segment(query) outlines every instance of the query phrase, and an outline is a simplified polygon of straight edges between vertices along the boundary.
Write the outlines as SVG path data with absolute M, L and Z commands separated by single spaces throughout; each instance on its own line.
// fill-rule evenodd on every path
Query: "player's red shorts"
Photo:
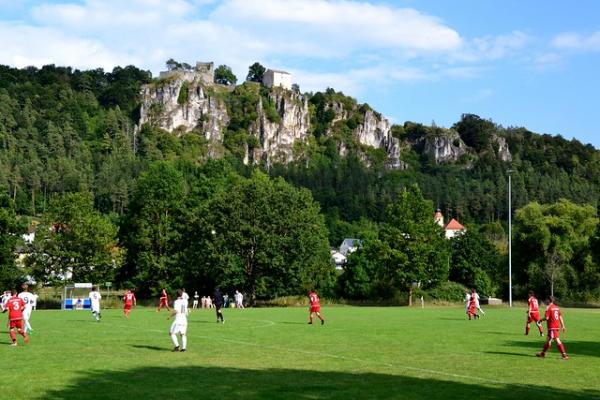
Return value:
M 470 305 L 467 313 L 471 315 L 475 315 L 476 313 L 476 309 L 475 305 Z
M 312 306 L 311 305 L 310 310 L 311 313 L 316 312 L 320 312 L 320 306 Z
M 549 329 L 548 332 L 548 337 L 552 339 L 556 339 L 559 338 L 560 334 L 560 329 Z
M 124 307 L 125 310 L 130 310 L 132 308 L 132 304 L 125 304 Z
M 19 329 L 23 329 L 23 320 L 11 320 L 10 323 L 10 329 L 14 329 L 15 328 Z
M 529 313 L 528 314 L 528 318 L 527 323 L 536 322 L 536 323 L 540 321 L 541 320 L 539 312 L 531 312 Z

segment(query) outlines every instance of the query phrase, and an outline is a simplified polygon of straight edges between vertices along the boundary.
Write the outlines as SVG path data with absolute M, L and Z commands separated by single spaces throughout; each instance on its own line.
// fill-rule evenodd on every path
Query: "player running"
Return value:
M 91 302 L 92 315 L 93 315 L 97 322 L 100 322 L 101 315 L 100 308 L 100 301 L 102 297 L 99 291 L 99 287 L 94 287 L 92 291 L 90 292 L 88 296 Z
M 175 319 L 170 328 L 169 333 L 175 346 L 173 352 L 178 351 L 185 352 L 187 345 L 187 338 L 186 334 L 187 330 L 187 325 L 188 303 L 183 297 L 183 290 L 179 289 L 177 291 L 177 298 L 173 306 L 173 310 L 167 319 L 169 319 L 175 315 Z M 177 334 L 180 334 L 181 338 L 181 349 L 178 341 Z
M 159 304 L 157 311 L 158 312 L 160 312 L 161 311 L 163 306 L 168 310 L 166 311 L 170 311 L 170 308 L 168 304 L 168 295 L 165 289 L 163 287 L 161 296 L 159 300 L 160 301 Z
M 22 299 L 26 303 L 23 312 L 23 321 L 25 333 L 34 331 L 33 330 L 30 324 L 30 320 L 32 312 L 32 305 L 34 301 L 33 298 L 34 295 L 28 291 L 28 284 L 24 283 L 22 286 L 22 292 L 18 294 L 18 297 Z
M 539 306 L 538 301 L 535 297 L 533 291 L 529 291 L 528 308 L 527 313 L 527 317 L 525 331 L 525 335 L 528 335 L 530 330 L 530 323 L 535 322 L 538 328 L 540 336 L 543 336 L 543 328 L 539 311 Z
M 474 319 L 479 319 L 480 317 L 477 313 L 477 297 L 474 288 L 471 294 L 468 306 L 467 315 L 469 320 Z
M 194 298 L 192 307 L 193 309 L 197 309 L 200 296 L 199 296 L 197 291 L 195 291 L 193 298 Z
M 19 334 L 23 336 L 25 344 L 29 343 L 29 338 L 23 328 L 23 311 L 25 307 L 25 301 L 17 296 L 16 290 L 12 290 L 12 297 L 7 300 L 5 311 L 4 309 L 3 313 L 8 311 L 9 327 L 9 334 L 12 342 L 12 346 L 17 346 L 17 339 L 14 330 L 16 328 Z
M 320 311 L 320 300 L 315 290 L 312 290 L 309 295 L 310 307 L 309 317 L 309 321 L 308 324 L 312 324 L 314 316 L 315 312 L 317 316 L 321 321 L 321 325 L 324 325 L 325 321 L 325 319 L 321 316 Z
M 562 315 L 559 307 L 554 304 L 554 298 L 550 295 L 547 300 L 548 305 L 543 320 L 547 321 L 548 334 L 542 352 L 536 354 L 537 357 L 545 358 L 545 354 L 550 348 L 553 340 L 556 340 L 558 349 L 561 353 L 562 359 L 567 360 L 569 359 L 564 346 L 559 337 L 561 328 L 564 333 L 566 329 Z
M 485 313 L 481 307 L 480 304 L 480 297 L 478 293 L 477 294 L 476 289 L 473 288 L 471 294 L 471 298 L 474 298 L 475 300 L 475 305 L 476 309 L 480 311 L 482 315 L 485 315 Z
M 127 290 L 127 291 L 124 296 L 124 314 L 128 319 L 130 314 L 132 307 L 136 305 L 136 299 L 134 294 L 132 290 Z
M 2 296 L 0 304 L 0 308 L 3 313 L 6 308 L 6 305 L 8 301 L 12 296 L 11 291 L 4 291 Z
M 217 323 L 221 322 L 221 323 L 225 324 L 222 308 L 224 304 L 224 299 L 222 294 L 220 290 L 221 289 L 217 287 L 215 290 L 213 297 L 213 302 L 212 304 L 214 305 L 217 319 Z

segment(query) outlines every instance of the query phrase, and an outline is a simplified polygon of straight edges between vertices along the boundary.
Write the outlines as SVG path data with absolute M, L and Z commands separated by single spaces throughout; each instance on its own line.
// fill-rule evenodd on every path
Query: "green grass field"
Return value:
M 0 330 L 0 359 L 3 366 L 3 383 L 0 393 L 2 399 L 374 399 L 600 399 L 600 310 L 563 309 L 568 331 L 562 335 L 571 359 L 564 362 L 554 346 L 544 360 L 534 357 L 544 343 L 533 328 L 529 337 L 523 335 L 525 313 L 523 308 L 489 308 L 485 317 L 477 321 L 466 321 L 461 307 L 413 308 L 323 307 L 327 325 L 307 325 L 307 308 L 266 308 L 225 311 L 226 324 L 216 324 L 213 310 L 196 310 L 189 317 L 188 352 L 173 354 L 166 312 L 156 313 L 154 309 L 135 308 L 129 321 L 117 310 L 105 310 L 100 324 L 93 321 L 89 312 L 34 311 L 31 322 L 34 329 L 30 344 L 12 348 L 4 322 Z

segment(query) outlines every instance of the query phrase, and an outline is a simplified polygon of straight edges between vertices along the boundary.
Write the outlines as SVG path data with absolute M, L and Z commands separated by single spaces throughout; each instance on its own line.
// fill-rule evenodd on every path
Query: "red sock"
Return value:
M 545 342 L 543 349 L 543 353 L 547 352 L 551 346 L 551 342 Z
M 559 345 L 557 342 L 557 345 L 561 354 L 566 354 L 566 350 L 563 343 L 561 342 Z
M 16 342 L 16 336 L 13 329 L 11 329 L 9 333 L 11 339 L 13 343 Z
M 540 333 L 543 333 L 543 328 L 541 324 L 539 326 L 538 324 L 538 329 Z

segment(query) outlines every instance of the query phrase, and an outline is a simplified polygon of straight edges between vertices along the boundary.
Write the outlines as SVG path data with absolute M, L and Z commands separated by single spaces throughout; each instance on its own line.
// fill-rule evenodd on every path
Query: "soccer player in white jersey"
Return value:
M 33 330 L 30 324 L 30 319 L 32 311 L 33 295 L 28 290 L 28 284 L 24 283 L 22 286 L 22 292 L 18 294 L 18 297 L 22 299 L 25 303 L 25 306 L 23 310 L 23 315 L 24 329 L 25 333 L 34 331 Z
M 187 336 L 186 338 L 187 326 L 188 304 L 183 297 L 183 290 L 179 289 L 177 291 L 177 298 L 174 303 L 172 312 L 167 319 L 169 319 L 175 315 L 175 319 L 170 328 L 169 335 L 171 336 L 174 346 L 173 351 L 179 351 L 183 352 L 186 351 L 187 343 Z M 177 334 L 180 334 L 182 343 L 180 348 L 177 336 Z
M 92 314 L 96 320 L 97 321 L 99 322 L 101 317 L 100 305 L 100 301 L 102 297 L 99 291 L 98 287 L 94 287 L 92 291 L 90 292 L 88 296 L 91 302 L 91 306 Z
M 6 309 L 6 305 L 8 301 L 11 297 L 11 292 L 9 291 L 4 291 L 4 292 L 1 299 L 0 307 L 1 311 L 4 311 Z

